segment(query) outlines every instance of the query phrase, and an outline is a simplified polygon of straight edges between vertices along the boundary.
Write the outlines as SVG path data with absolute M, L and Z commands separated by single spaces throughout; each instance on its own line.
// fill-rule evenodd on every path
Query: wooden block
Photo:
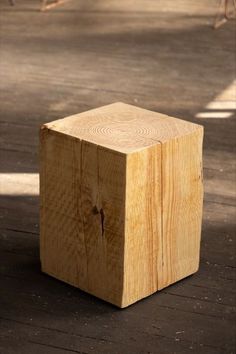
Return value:
M 40 250 L 42 271 L 120 307 L 125 307 L 197 271 L 199 263 L 203 192 L 202 175 L 202 150 L 203 130 L 202 126 L 121 103 L 115 103 L 110 105 L 49 123 L 42 126 L 40 137 L 41 142 L 40 195 L 41 204 L 40 231 Z

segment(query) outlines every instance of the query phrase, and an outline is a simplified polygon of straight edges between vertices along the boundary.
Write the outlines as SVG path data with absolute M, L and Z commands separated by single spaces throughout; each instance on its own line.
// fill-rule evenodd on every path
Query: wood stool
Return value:
M 197 271 L 199 266 L 199 257 L 203 194 L 202 171 L 202 151 L 203 127 L 189 122 L 121 103 L 115 103 L 110 105 L 55 121 L 42 126 L 40 136 L 41 143 L 40 154 L 40 198 L 41 202 L 40 241 L 40 250 L 42 271 L 120 307 L 125 307 Z

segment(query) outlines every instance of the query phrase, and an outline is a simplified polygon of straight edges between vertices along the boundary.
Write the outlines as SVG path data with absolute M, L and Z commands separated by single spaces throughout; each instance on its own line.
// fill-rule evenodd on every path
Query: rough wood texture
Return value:
M 121 306 L 122 280 L 124 250 L 124 234 L 123 229 L 124 225 L 125 189 L 125 156 L 84 141 L 67 136 L 50 129 L 44 128 L 41 132 L 42 136 L 41 198 L 41 259 L 43 271 L 113 303 Z
M 121 103 L 117 103 L 43 125 L 41 132 L 41 175 L 40 180 L 41 192 L 41 259 L 43 271 L 121 307 L 125 307 L 197 271 L 199 264 L 199 255 L 202 209 L 202 144 L 203 130 L 201 126 Z

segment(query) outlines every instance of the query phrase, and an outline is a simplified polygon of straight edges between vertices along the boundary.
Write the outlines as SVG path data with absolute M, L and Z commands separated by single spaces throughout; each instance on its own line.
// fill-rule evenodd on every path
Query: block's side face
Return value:
M 163 228 L 162 232 L 163 246 L 163 276 L 159 283 L 158 289 L 160 289 L 193 273 L 197 271 L 199 264 L 200 242 L 202 215 L 203 193 L 202 170 L 202 151 L 203 129 L 199 128 L 194 133 L 170 140 L 162 145 L 162 218 Z
M 80 152 L 81 148 L 79 140 L 71 139 L 62 134 L 54 133 L 53 131 L 43 128 L 40 135 L 40 235 L 40 254 L 42 270 L 47 273 L 74 285 L 77 285 L 78 279 L 78 271 L 77 262 L 80 254 L 80 262 L 83 262 L 82 270 L 80 276 L 80 281 L 85 285 L 86 274 L 85 251 L 80 230 L 81 226 L 79 222 L 80 218 L 80 212 L 77 200 L 78 191 L 80 183 Z
M 41 133 L 41 171 L 40 175 L 41 217 L 40 248 L 41 254 L 42 270 L 58 278 L 74 285 L 96 296 L 120 306 L 123 286 L 124 226 L 126 156 L 71 137 L 48 129 L 43 129 Z
M 126 210 L 125 241 L 125 271 L 123 301 L 122 306 L 124 307 L 155 292 L 158 288 L 159 276 L 161 279 L 162 265 L 162 255 L 161 234 L 162 230 L 161 211 L 161 143 L 138 152 L 127 155 Z

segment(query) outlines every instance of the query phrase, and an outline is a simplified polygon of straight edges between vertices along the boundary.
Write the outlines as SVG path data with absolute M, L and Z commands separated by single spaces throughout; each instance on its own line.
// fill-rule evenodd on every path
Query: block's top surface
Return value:
M 121 103 L 112 104 L 54 121 L 44 125 L 46 128 L 89 142 L 126 154 L 141 150 L 150 146 L 170 140 L 174 138 L 190 134 L 199 129 L 202 129 L 202 126 L 162 114 L 143 109 L 130 105 Z

